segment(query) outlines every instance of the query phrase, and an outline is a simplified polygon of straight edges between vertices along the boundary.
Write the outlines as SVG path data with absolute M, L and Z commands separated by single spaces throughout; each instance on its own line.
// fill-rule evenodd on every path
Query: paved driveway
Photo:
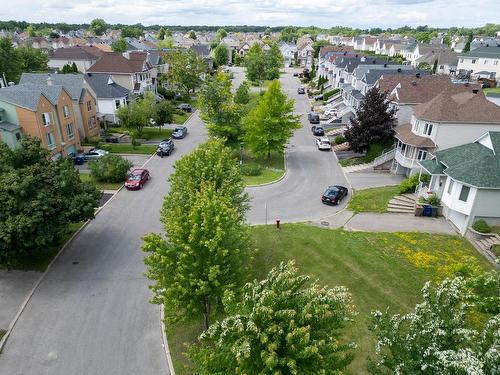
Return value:
M 347 202 L 346 197 L 340 206 L 326 206 L 321 203 L 320 196 L 328 185 L 336 184 L 349 186 L 333 152 L 320 152 L 315 145 L 315 138 L 311 133 L 307 117 L 310 106 L 306 96 L 297 94 L 297 89 L 300 85 L 299 80 L 292 75 L 292 69 L 287 69 L 285 74 L 281 76 L 282 87 L 288 95 L 296 100 L 296 112 L 301 115 L 303 128 L 296 130 L 287 149 L 287 173 L 284 179 L 275 184 L 261 187 L 255 187 L 247 189 L 252 198 L 251 207 L 248 217 L 248 221 L 253 224 L 264 224 L 266 220 L 266 206 L 267 208 L 267 222 L 272 224 L 277 218 L 285 222 L 294 222 L 318 219 L 333 214 L 343 208 Z
M 176 142 L 176 149 L 172 157 L 151 159 L 146 166 L 152 172 L 152 178 L 142 191 L 120 191 L 97 216 L 74 240 L 54 265 L 38 288 L 14 329 L 0 357 L 0 374 L 19 375 L 148 375 L 168 374 L 168 369 L 162 346 L 159 307 L 148 303 L 151 293 L 148 288 L 149 281 L 142 275 L 146 270 L 140 248 L 141 242 L 140 237 L 149 232 L 158 232 L 162 230 L 159 212 L 163 198 L 170 188 L 165 179 L 173 171 L 172 162 L 191 150 L 207 137 L 199 117 L 195 114 L 188 123 L 190 133 L 187 138 Z
M 386 186 L 393 185 L 399 185 L 404 178 L 405 177 L 401 175 L 397 175 L 386 172 L 380 172 L 365 170 L 367 171 L 361 171 L 349 173 L 346 174 L 353 188 L 357 190 L 365 189 L 369 188 Z

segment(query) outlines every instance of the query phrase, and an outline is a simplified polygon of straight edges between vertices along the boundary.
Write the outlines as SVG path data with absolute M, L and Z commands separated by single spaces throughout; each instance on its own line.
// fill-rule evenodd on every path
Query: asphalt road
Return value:
M 169 189 L 166 179 L 173 170 L 173 161 L 194 149 L 197 144 L 206 138 L 206 132 L 196 113 L 188 123 L 189 137 L 176 142 L 176 149 L 171 157 L 164 158 L 152 157 L 145 166 L 152 171 L 152 178 L 141 191 L 121 190 L 91 222 L 86 226 L 58 259 L 37 290 L 18 321 L 0 358 L 0 374 L 4 375 L 156 375 L 169 373 L 162 345 L 159 307 L 148 302 L 151 294 L 148 288 L 149 281 L 144 277 L 143 255 L 140 250 L 141 236 L 149 232 L 160 232 L 162 228 L 159 219 L 159 212 L 163 198 Z
M 285 92 L 296 101 L 295 112 L 300 115 L 303 127 L 295 132 L 286 150 L 287 172 L 285 178 L 279 182 L 271 185 L 249 188 L 247 190 L 252 198 L 251 207 L 247 217 L 250 224 L 264 224 L 267 216 L 267 223 L 274 223 L 276 219 L 286 222 L 294 222 L 320 219 L 334 214 L 344 208 L 350 196 L 345 198 L 339 206 L 328 206 L 321 203 L 320 198 L 327 186 L 336 184 L 350 187 L 333 152 L 319 151 L 315 143 L 316 138 L 312 135 L 307 117 L 310 107 L 309 102 L 306 95 L 297 95 L 297 89 L 300 85 L 300 81 L 292 75 L 293 69 L 286 69 L 286 73 L 281 75 L 281 83 Z

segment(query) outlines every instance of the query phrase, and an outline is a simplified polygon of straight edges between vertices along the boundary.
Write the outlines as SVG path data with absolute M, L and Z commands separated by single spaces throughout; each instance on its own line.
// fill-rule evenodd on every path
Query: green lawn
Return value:
M 383 187 L 372 188 L 361 190 L 356 190 L 351 200 L 348 205 L 349 209 L 355 212 L 387 212 L 387 205 L 392 198 L 398 194 L 398 186 L 387 186 Z
M 173 131 L 172 129 L 166 129 L 165 127 L 159 128 L 161 127 L 144 127 L 142 133 L 141 139 L 150 140 L 160 140 L 165 139 L 170 137 Z M 108 133 L 121 133 L 119 134 L 128 133 L 134 132 L 126 128 L 118 127 L 113 127 L 108 129 Z
M 372 162 L 375 158 L 379 156 L 391 146 L 385 147 L 379 144 L 374 144 L 370 146 L 370 147 L 365 156 L 339 160 L 339 164 L 344 167 L 353 165 L 357 165 Z
M 276 170 L 268 168 L 264 168 L 261 174 L 257 176 L 243 176 L 243 180 L 246 185 L 258 185 L 275 181 L 282 177 L 285 172 L 282 170 Z
M 139 146 L 134 147 L 130 144 L 122 144 L 108 143 L 101 145 L 101 148 L 110 152 L 110 153 L 129 154 L 140 154 L 151 155 L 156 151 L 157 145 L 147 145 L 143 144 Z
M 490 93 L 500 93 L 500 87 L 497 87 L 493 88 L 487 88 L 483 89 L 483 90 L 485 94 Z
M 61 239 L 58 243 L 51 246 L 44 250 L 21 258 L 18 263 L 13 269 L 20 270 L 24 270 L 37 271 L 44 272 L 49 264 L 62 247 L 70 238 L 85 222 L 79 222 L 77 223 L 72 223 L 70 224 L 67 232 Z M 1 265 L 0 263 L 0 268 L 6 268 Z
M 377 309 L 384 310 L 388 307 L 392 313 L 408 312 L 420 299 L 420 291 L 426 280 L 435 280 L 451 275 L 462 263 L 490 270 L 489 265 L 466 240 L 462 237 L 421 233 L 372 233 L 325 229 L 302 224 L 285 224 L 279 231 L 273 226 L 257 226 L 250 229 L 255 246 L 258 250 L 252 264 L 250 278 L 262 279 L 272 267 L 284 260 L 295 259 L 300 270 L 328 286 L 344 285 L 351 291 L 358 313 L 354 323 L 349 325 L 345 330 L 349 341 L 354 340 L 359 346 L 355 353 L 355 358 L 348 370 L 348 374 L 365 374 L 366 358 L 374 351 L 374 339 L 367 328 L 367 319 L 371 311 Z M 193 341 L 201 331 L 201 316 L 199 321 L 173 325 L 167 328 L 168 341 L 176 371 L 179 375 L 192 373 L 182 368 L 186 361 L 182 354 L 185 350 L 184 343 Z
M 284 156 L 276 152 L 272 152 L 269 160 L 265 157 L 255 157 L 247 150 L 243 150 L 243 164 L 259 164 L 262 168 L 262 173 L 256 176 L 243 176 L 246 185 L 253 185 L 267 183 L 277 180 L 284 174 Z M 234 146 L 234 151 L 235 155 L 239 160 L 240 156 L 239 146 Z
M 189 113 L 184 112 L 180 112 L 178 113 L 174 113 L 173 118 L 173 123 L 176 124 L 184 124 L 188 118 L 191 114 Z
M 99 182 L 94 179 L 89 173 L 80 173 L 80 179 L 85 182 L 88 182 L 93 183 L 101 190 L 117 190 L 124 184 L 122 183 L 111 183 Z
M 1 329 L 0 330 L 0 341 L 2 339 L 6 332 L 5 330 Z

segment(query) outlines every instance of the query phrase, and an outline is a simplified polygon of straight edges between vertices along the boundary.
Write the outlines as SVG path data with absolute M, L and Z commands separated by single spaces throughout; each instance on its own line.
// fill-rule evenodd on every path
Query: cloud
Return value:
M 414 26 L 424 24 L 437 27 L 456 26 L 478 26 L 490 22 L 496 23 L 500 18 L 500 8 L 496 0 L 477 0 L 472 7 L 469 0 L 454 0 L 452 7 L 449 0 L 342 0 L 184 0 L 82 0 L 75 2 L 56 0 L 16 0 L 16 7 L 10 6 L 9 0 L 0 0 L 2 19 L 14 19 L 32 22 L 49 22 L 88 23 L 95 18 L 103 18 L 110 23 L 182 25 L 263 25 L 275 26 L 288 25 L 330 27 L 339 25 L 365 28 L 374 27 L 397 27 L 406 24 Z

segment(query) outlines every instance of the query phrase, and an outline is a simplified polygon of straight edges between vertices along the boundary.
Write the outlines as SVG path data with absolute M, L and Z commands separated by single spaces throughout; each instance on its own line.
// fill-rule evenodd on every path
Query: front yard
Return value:
M 243 178 L 245 185 L 256 185 L 273 182 L 282 177 L 285 172 L 284 163 L 284 155 L 275 152 L 271 153 L 271 157 L 269 161 L 266 157 L 254 157 L 249 151 L 245 150 L 243 152 L 243 166 L 242 168 Z M 247 166 L 250 166 L 253 171 L 252 173 L 248 172 Z M 235 154 L 238 153 L 238 158 L 240 157 L 239 152 L 235 148 Z
M 142 144 L 134 147 L 130 144 L 111 143 L 101 144 L 101 148 L 111 153 L 126 154 L 136 154 L 151 155 L 157 150 L 157 145 Z
M 122 183 L 113 183 L 99 182 L 94 179 L 90 174 L 91 173 L 80 173 L 80 178 L 83 182 L 87 182 L 95 184 L 98 189 L 103 190 L 117 190 L 124 184 Z
M 349 209 L 355 212 L 381 212 L 379 213 L 387 212 L 387 206 L 389 202 L 394 196 L 398 195 L 398 186 L 387 186 L 383 187 L 379 187 L 360 190 L 355 191 L 351 200 L 348 205 Z
M 467 241 L 457 236 L 453 236 L 419 233 L 371 233 L 324 229 L 302 224 L 285 224 L 279 231 L 273 226 L 257 226 L 251 228 L 251 235 L 257 252 L 252 264 L 249 279 L 262 279 L 272 267 L 284 260 L 295 259 L 300 270 L 318 280 L 322 284 L 330 286 L 343 285 L 349 288 L 358 312 L 354 322 L 347 327 L 345 331 L 349 337 L 345 339 L 355 341 L 358 345 L 353 363 L 348 368 L 348 374 L 366 374 L 366 359 L 374 350 L 374 339 L 367 327 L 369 314 L 372 310 L 389 308 L 391 312 L 407 312 L 419 301 L 420 291 L 426 280 L 437 280 L 451 275 L 464 266 L 491 269 L 488 264 Z M 202 321 L 201 316 L 199 320 L 168 326 L 167 335 L 176 373 L 181 374 L 191 374 L 190 370 L 182 368 L 187 363 L 183 354 L 185 347 L 184 343 L 192 343 L 201 331 Z

